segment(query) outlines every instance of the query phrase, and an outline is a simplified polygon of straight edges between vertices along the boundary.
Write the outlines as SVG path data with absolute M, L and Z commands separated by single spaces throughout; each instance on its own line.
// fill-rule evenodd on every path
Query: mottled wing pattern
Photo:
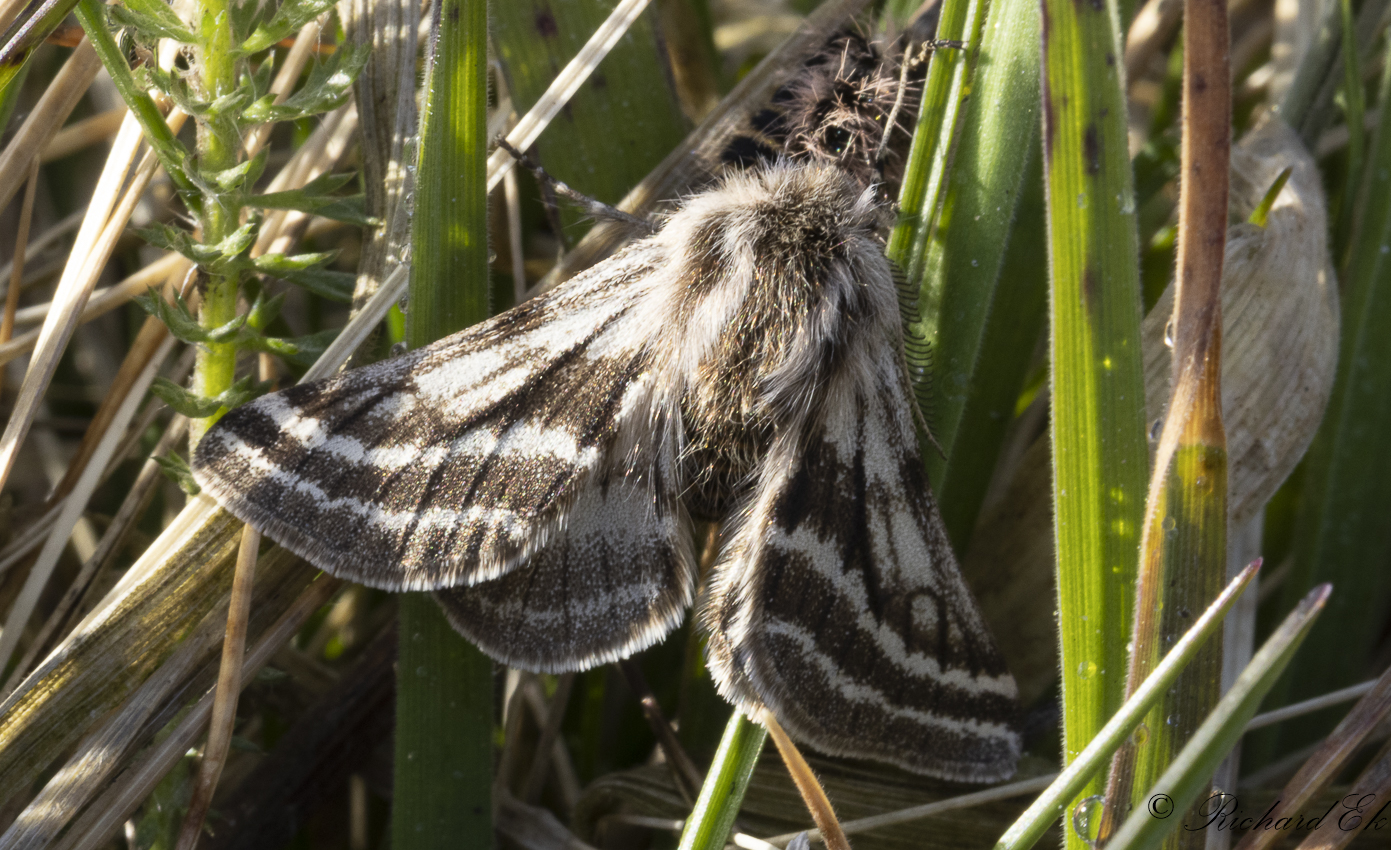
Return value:
M 1020 750 L 1016 688 L 960 575 L 925 478 L 911 412 L 906 401 L 899 354 L 888 341 L 870 341 L 876 375 L 870 382 L 840 378 L 822 412 L 805 427 L 780 434 L 761 468 L 752 501 L 734 533 L 704 613 L 711 636 L 712 671 L 723 693 L 747 710 L 765 704 L 794 736 L 830 754 L 881 759 L 917 772 L 963 781 L 992 781 L 1012 775 Z
M 671 477 L 671 456 L 667 452 L 641 471 L 591 476 L 568 516 L 565 527 L 518 568 L 495 580 L 435 592 L 451 623 L 489 655 L 514 667 L 546 672 L 578 670 L 626 657 L 659 641 L 681 621 L 692 600 L 695 581 L 695 562 L 690 528 Z
M 549 293 L 505 314 L 405 356 L 269 395 L 229 412 L 201 441 L 192 462 L 196 481 L 229 510 L 327 572 L 388 591 L 432 589 L 495 579 L 545 543 L 591 475 L 623 460 L 607 456 L 624 421 L 650 418 L 644 334 L 630 318 L 645 294 L 650 272 L 661 262 L 660 249 L 643 242 Z

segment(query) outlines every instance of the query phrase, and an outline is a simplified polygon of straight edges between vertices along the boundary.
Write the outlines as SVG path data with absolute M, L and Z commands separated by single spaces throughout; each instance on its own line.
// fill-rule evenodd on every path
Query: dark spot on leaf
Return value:
M 1086 173 L 1092 177 L 1100 172 L 1100 145 L 1098 133 L 1095 123 L 1091 122 L 1087 126 L 1084 132 L 1083 145 Z
M 534 24 L 537 33 L 543 37 L 548 38 L 554 38 L 558 36 L 559 32 L 557 24 L 555 19 L 548 9 L 542 8 L 536 14 Z
M 607 88 L 607 81 L 606 76 L 596 71 L 591 74 L 590 80 L 590 84 L 593 88 L 601 90 Z

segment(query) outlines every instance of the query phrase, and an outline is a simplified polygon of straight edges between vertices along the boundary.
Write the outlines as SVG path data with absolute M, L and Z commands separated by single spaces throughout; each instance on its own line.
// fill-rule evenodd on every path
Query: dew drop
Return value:
M 1076 835 L 1084 842 L 1093 847 L 1099 846 L 1098 836 L 1104 812 L 1104 798 L 1100 795 L 1094 795 L 1079 801 L 1073 811 L 1072 826 Z
M 1132 733 L 1130 740 L 1133 745 L 1137 746 L 1141 746 L 1147 742 L 1150 735 L 1147 724 L 1142 722 Z
M 1091 678 L 1097 672 L 1097 665 L 1093 662 L 1089 660 L 1079 663 L 1077 673 L 1078 677 L 1084 680 Z
M 1161 523 L 1161 527 L 1164 531 L 1169 532 L 1174 531 L 1177 525 L 1176 520 L 1173 516 L 1166 516 Z
M 1166 347 L 1172 349 L 1174 345 L 1174 328 L 1172 318 L 1165 324 L 1163 340 Z

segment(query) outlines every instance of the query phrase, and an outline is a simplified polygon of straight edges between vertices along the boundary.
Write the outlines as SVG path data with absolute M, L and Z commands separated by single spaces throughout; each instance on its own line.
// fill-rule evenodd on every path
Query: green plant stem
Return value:
M 195 188 L 184 172 L 184 149 L 175 138 L 159 108 L 148 94 L 137 85 L 125 57 L 112 36 L 107 21 L 105 6 L 98 0 L 80 0 L 75 11 L 79 22 L 121 97 L 141 125 L 146 141 L 154 149 L 162 167 L 181 191 L 191 191 Z
M 426 81 L 412 237 L 412 274 L 406 320 L 406 343 L 417 348 L 485 318 L 489 315 L 486 200 L 487 0 L 446 0 L 439 8 L 437 39 Z M 450 627 L 433 599 L 424 594 L 401 596 L 394 782 L 391 843 L 398 850 L 492 847 L 491 808 L 493 712 L 493 663 Z
M 1125 636 L 1129 634 L 1134 603 L 1133 588 L 1148 464 L 1140 341 L 1141 307 L 1135 208 L 1125 122 L 1126 110 L 1115 47 L 1120 41 L 1116 3 L 1079 4 L 1066 0 L 1044 0 L 1042 5 L 1044 174 L 1049 226 L 1053 454 L 1065 762 L 1070 762 L 1120 707 L 1125 666 Z M 1087 847 L 1074 830 L 1067 829 L 1068 848 Z M 1097 794 L 1100 785 L 1094 780 L 1081 794 Z
M 199 74 L 203 97 L 210 102 L 231 93 L 236 89 L 236 58 L 229 0 L 201 0 L 197 30 Z M 192 389 L 195 395 L 212 398 L 224 393 L 235 382 L 236 346 L 231 342 L 212 342 L 198 347 L 193 376 Z M 221 172 L 236 165 L 241 141 L 223 121 L 200 119 L 197 123 L 198 169 L 205 173 Z M 207 279 L 199 312 L 199 325 L 206 330 L 217 329 L 236 318 L 240 275 L 210 272 Z M 207 190 L 199 200 L 199 220 L 202 242 L 217 245 L 239 226 L 237 210 L 229 207 L 221 193 Z M 226 410 L 222 407 L 211 416 L 190 423 L 190 443 L 195 446 L 206 431 Z
M 767 737 L 767 729 L 751 721 L 736 710 L 731 716 L 692 813 L 686 820 L 678 850 L 723 850 L 743 800 L 750 779 Z

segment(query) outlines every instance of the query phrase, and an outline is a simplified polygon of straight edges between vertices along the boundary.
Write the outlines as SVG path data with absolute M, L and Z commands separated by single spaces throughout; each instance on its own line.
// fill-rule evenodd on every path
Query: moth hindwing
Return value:
M 399 358 L 261 398 L 229 413 L 205 436 L 192 460 L 196 479 L 231 511 L 330 573 L 384 589 L 432 589 L 455 627 L 495 658 L 516 666 L 553 672 L 582 669 L 630 654 L 664 638 L 694 602 L 709 639 L 710 670 L 720 691 L 746 713 L 768 707 L 793 736 L 827 753 L 878 759 L 949 780 L 988 781 L 1011 775 L 1020 749 L 1015 687 L 960 574 L 925 479 L 906 382 L 898 291 L 877 235 L 886 210 L 863 174 L 834 157 L 805 156 L 731 171 L 709 188 L 686 199 L 658 231 L 551 291 L 476 327 Z M 690 525 L 694 518 L 722 521 L 720 556 L 699 591 Z

